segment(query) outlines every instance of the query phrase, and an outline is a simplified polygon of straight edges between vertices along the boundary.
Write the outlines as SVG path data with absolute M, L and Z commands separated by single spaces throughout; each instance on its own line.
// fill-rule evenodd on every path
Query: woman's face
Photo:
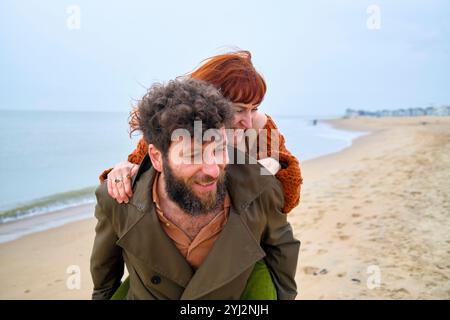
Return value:
M 254 113 L 258 110 L 258 105 L 239 103 L 234 103 L 233 106 L 235 112 L 233 122 L 232 128 L 235 129 L 248 129 L 252 128 L 252 121 Z

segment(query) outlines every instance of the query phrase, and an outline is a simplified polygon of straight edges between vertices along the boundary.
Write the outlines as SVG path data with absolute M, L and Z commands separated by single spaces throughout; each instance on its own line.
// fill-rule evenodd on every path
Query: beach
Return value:
M 372 132 L 354 140 L 351 146 L 339 152 L 302 162 L 303 185 L 300 205 L 288 216 L 296 236 L 302 242 L 296 279 L 298 284 L 298 299 L 450 299 L 450 166 L 450 117 L 416 117 L 412 118 L 362 118 L 329 120 L 338 129 Z M 2 286 L 0 299 L 90 299 L 92 288 L 89 266 L 89 259 L 95 234 L 95 218 L 90 218 L 24 236 L 16 240 L 0 244 L 0 282 Z M 80 270 L 80 288 L 73 288 L 71 270 Z M 94 211 L 92 205 L 84 207 L 83 211 Z
M 450 183 L 450 118 L 430 117 L 415 118 L 366 118 L 333 120 L 331 124 L 341 128 L 356 130 L 372 130 L 372 134 L 357 139 L 350 148 L 338 153 L 319 158 L 303 164 L 304 183 L 301 204 L 290 217 L 296 235 L 302 242 L 298 270 L 296 278 L 299 288 L 299 299 L 450 299 Z M 381 281 L 376 281 L 377 273 Z

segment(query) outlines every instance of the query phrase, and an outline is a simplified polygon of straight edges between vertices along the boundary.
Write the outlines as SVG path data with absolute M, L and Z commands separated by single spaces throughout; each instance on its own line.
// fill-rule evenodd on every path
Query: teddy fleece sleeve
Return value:
M 140 164 L 140 163 L 148 151 L 148 145 L 143 138 L 141 138 L 138 143 L 135 150 L 130 154 L 128 156 L 128 161 L 135 164 Z M 108 174 L 113 170 L 113 168 L 109 168 L 109 169 L 104 170 L 99 177 L 100 183 L 107 179 Z
M 267 156 L 277 156 L 281 167 L 275 176 L 281 182 L 285 200 L 282 212 L 287 214 L 300 203 L 301 186 L 303 182 L 299 160 L 286 148 L 284 136 L 279 131 L 276 125 L 270 116 L 267 115 L 267 121 L 265 127 L 267 134 Z M 272 140 L 274 133 L 278 139 L 278 150 L 272 150 Z M 260 159 L 260 151 L 258 148 L 258 159 Z
M 138 143 L 137 147 L 136 148 L 128 157 L 128 161 L 135 164 L 140 164 L 142 160 L 148 152 L 148 145 L 144 139 L 145 138 L 141 138 Z

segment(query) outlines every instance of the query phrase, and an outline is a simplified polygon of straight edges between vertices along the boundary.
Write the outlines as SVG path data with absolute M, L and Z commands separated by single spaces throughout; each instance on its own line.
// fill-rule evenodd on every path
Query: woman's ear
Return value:
M 148 151 L 149 156 L 152 163 L 152 165 L 156 171 L 161 172 L 162 172 L 162 155 L 160 151 L 152 144 L 149 144 Z

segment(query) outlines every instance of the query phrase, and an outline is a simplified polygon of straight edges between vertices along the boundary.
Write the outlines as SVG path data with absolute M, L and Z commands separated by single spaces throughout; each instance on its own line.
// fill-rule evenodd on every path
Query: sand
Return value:
M 372 118 L 335 120 L 330 122 L 338 128 L 358 130 L 372 130 L 372 134 L 357 139 L 351 147 L 341 152 L 303 163 L 304 184 L 301 204 L 290 218 L 297 236 L 302 242 L 299 264 L 296 280 L 299 285 L 299 299 L 450 299 L 450 118 L 425 117 L 421 118 Z
M 299 287 L 298 299 L 450 299 L 450 141 L 450 117 L 422 117 L 418 118 L 381 118 L 338 119 L 331 122 L 336 127 L 349 130 L 371 131 L 371 133 L 354 141 L 351 147 L 340 152 L 301 163 L 304 180 L 301 203 L 289 217 L 296 236 L 302 243 L 296 279 Z M 89 259 L 94 237 L 95 219 L 91 218 L 26 236 L 0 245 L 0 299 L 89 299 L 92 287 L 89 269 Z M 74 288 L 74 276 L 67 272 L 71 265 L 80 270 L 80 288 Z

